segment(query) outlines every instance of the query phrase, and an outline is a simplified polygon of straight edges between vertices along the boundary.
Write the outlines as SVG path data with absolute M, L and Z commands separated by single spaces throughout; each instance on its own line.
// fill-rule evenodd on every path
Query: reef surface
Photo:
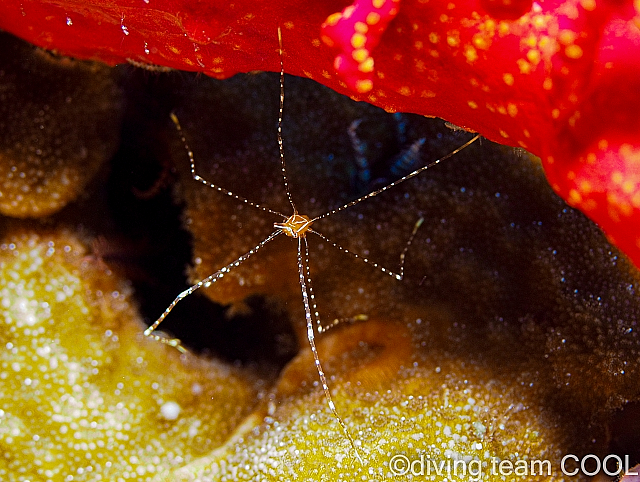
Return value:
M 261 242 L 280 219 L 192 179 L 187 150 L 168 114 L 175 111 L 201 177 L 288 216 L 292 210 L 284 191 L 277 139 L 279 82 L 277 74 L 260 73 L 221 81 L 174 72 L 157 73 L 130 67 L 111 70 L 34 53 L 32 48 L 6 36 L 1 39 L 21 57 L 55 66 L 46 73 L 51 84 L 76 77 L 78 113 L 102 102 L 119 114 L 106 124 L 98 115 L 90 118 L 119 141 L 116 153 L 102 162 L 60 210 L 32 219 L 6 212 L 0 220 L 1 360 L 0 411 L 1 476 L 8 480 L 277 480 L 412 479 L 401 463 L 426 460 L 451 468 L 433 480 L 469 480 L 472 472 L 453 474 L 450 464 L 460 460 L 482 480 L 502 480 L 511 463 L 512 476 L 535 480 L 561 480 L 561 458 L 567 454 L 627 454 L 635 464 L 640 456 L 621 426 L 636 427 L 633 409 L 640 396 L 638 272 L 589 219 L 563 202 L 547 184 L 539 159 L 483 139 L 409 181 L 314 223 L 313 228 L 344 247 L 396 272 L 405 247 L 404 279 L 399 281 L 309 233 L 309 264 L 314 296 L 324 332 L 315 337 L 337 411 L 354 440 L 362 463 L 327 405 L 308 345 L 297 263 L 297 241 L 280 236 L 219 281 L 180 302 L 160 328 L 184 341 L 186 354 L 143 337 L 141 319 L 152 323 L 185 286 L 211 274 Z M 355 102 L 308 79 L 285 78 L 284 152 L 291 195 L 300 213 L 315 217 L 380 187 L 456 149 L 472 137 L 437 120 L 408 114 L 389 114 L 368 104 Z M 23 109 L 17 93 L 33 84 L 14 81 L 20 62 L 6 63 L 3 91 L 16 92 L 3 107 L 27 126 L 34 109 Z M 58 133 L 90 131 L 83 116 L 66 115 L 42 139 L 58 139 Z M 107 76 L 119 96 L 103 96 L 94 86 Z M 548 460 L 551 473 L 531 473 L 533 460 Z M 15 167 L 27 187 L 33 180 L 27 168 Z M 83 144 L 62 143 L 73 155 L 83 151 Z M 38 191 L 26 188 L 25 202 L 37 202 Z M 51 163 L 47 172 L 55 176 L 64 164 Z M 523 459 L 529 473 L 514 472 Z M 15 145 L 14 135 L 3 138 L 4 145 Z

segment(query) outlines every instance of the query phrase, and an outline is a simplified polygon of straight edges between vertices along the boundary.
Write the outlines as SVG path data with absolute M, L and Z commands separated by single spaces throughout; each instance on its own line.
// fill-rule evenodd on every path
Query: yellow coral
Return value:
M 526 383 L 520 370 L 505 366 L 501 372 L 494 371 L 493 364 L 482 357 L 462 357 L 436 349 L 426 351 L 419 342 L 426 328 L 416 323 L 406 326 L 388 321 L 374 320 L 360 325 L 350 326 L 323 339 L 319 347 L 326 364 L 338 369 L 332 382 L 334 398 L 350 431 L 357 440 L 363 464 L 358 461 L 335 420 L 327 409 L 322 392 L 308 382 L 315 373 L 306 353 L 291 363 L 297 369 L 286 369 L 279 383 L 279 406 L 254 418 L 252 426 L 245 427 L 244 433 L 210 455 L 175 471 L 169 479 L 206 481 L 299 480 L 329 481 L 346 480 L 404 480 L 497 481 L 517 479 L 550 481 L 562 478 L 561 459 L 567 451 L 602 449 L 602 441 L 597 447 L 587 441 L 577 446 L 572 439 L 576 433 L 573 420 L 544 406 L 544 399 L 550 392 L 549 387 Z M 380 376 L 380 366 L 386 367 L 387 375 Z M 291 391 L 293 385 L 299 386 L 296 394 Z
M 143 340 L 141 323 L 130 301 L 130 289 L 115 277 L 104 272 L 86 255 L 84 246 L 76 237 L 64 232 L 44 234 L 18 232 L 4 238 L 0 245 L 0 345 L 0 445 L 3 456 L 0 460 L 0 479 L 17 481 L 148 480 L 211 450 L 222 443 L 253 406 L 257 389 L 249 375 L 220 363 L 199 361 L 191 357 L 185 358 L 163 345 Z

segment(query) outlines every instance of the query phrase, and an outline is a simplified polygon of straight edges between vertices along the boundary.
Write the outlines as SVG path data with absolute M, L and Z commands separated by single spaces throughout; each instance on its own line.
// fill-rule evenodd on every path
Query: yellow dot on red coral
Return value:
M 571 30 L 566 29 L 561 31 L 558 35 L 558 41 L 564 45 L 569 45 L 574 43 L 577 37 L 577 33 Z
M 373 87 L 373 83 L 371 80 L 365 79 L 367 80 L 360 80 L 356 81 L 355 86 L 357 92 L 361 93 L 365 93 L 371 91 Z
M 355 33 L 351 38 L 351 44 L 354 49 L 361 49 L 365 44 L 367 39 L 366 36 L 360 33 Z
M 553 82 L 551 78 L 546 78 L 543 82 L 543 89 L 547 90 L 551 90 L 553 87 Z
M 580 193 L 575 189 L 571 189 L 569 192 L 569 195 L 567 200 L 570 205 L 574 205 L 578 204 L 582 201 L 582 197 Z
M 619 210 L 623 216 L 629 217 L 633 215 L 634 211 L 632 207 L 629 203 L 625 202 L 620 202 L 618 205 Z
M 586 180 L 585 180 L 580 183 L 580 191 L 584 194 L 590 193 L 592 190 L 592 186 L 590 182 Z
M 630 180 L 627 180 L 622 183 L 622 189 L 625 194 L 629 194 L 633 193 L 636 189 L 636 183 Z
M 635 149 L 632 145 L 627 143 L 623 143 L 619 149 L 620 156 L 627 161 L 640 162 L 640 149 Z
M 464 52 L 465 57 L 469 63 L 472 63 L 479 58 L 476 50 L 473 46 L 467 45 Z
M 582 57 L 583 53 L 583 52 L 582 48 L 577 45 L 573 44 L 575 45 L 570 45 L 565 48 L 565 54 L 570 58 L 574 59 L 578 59 Z
M 373 25 L 377 24 L 380 20 L 380 16 L 381 15 L 376 12 L 371 12 L 367 15 L 366 20 L 367 24 L 372 25 Z
M 478 108 L 478 104 L 474 101 L 473 100 L 469 100 L 467 103 L 469 107 L 473 109 L 477 109 Z
M 541 58 L 540 52 L 536 49 L 532 49 L 527 52 L 527 59 L 534 65 L 539 63 Z
M 514 76 L 510 73 L 505 73 L 503 76 L 503 80 L 508 86 L 512 86 L 514 83 Z
M 613 183 L 617 184 L 621 184 L 623 181 L 624 177 L 621 171 L 616 171 L 611 174 L 611 179 Z
M 354 28 L 358 33 L 365 34 L 368 32 L 368 28 L 369 28 L 367 24 L 363 22 L 356 22 L 354 26 Z
M 358 66 L 358 70 L 362 72 L 367 73 L 372 72 L 374 68 L 374 61 L 372 57 L 368 57 L 365 61 L 360 63 Z
M 381 9 L 384 5 L 386 3 L 385 0 L 373 0 L 372 4 L 374 8 L 379 9 Z
M 322 40 L 327 46 L 332 47 L 335 45 L 333 39 L 328 36 L 324 35 L 322 35 L 321 38 Z
M 540 28 L 544 27 L 547 24 L 548 20 L 544 15 L 535 15 L 532 19 L 532 23 L 535 27 Z
M 336 13 L 332 14 L 328 17 L 327 18 L 324 23 L 323 26 L 335 26 L 342 17 L 342 14 L 339 12 Z
M 361 63 L 365 61 L 369 56 L 369 51 L 363 48 L 359 48 L 359 49 L 354 50 L 352 54 L 352 58 L 357 61 L 355 62 Z
M 516 62 L 519 68 L 521 74 L 526 75 L 530 73 L 532 69 L 532 67 L 530 63 L 524 59 L 518 59 Z
M 537 37 L 533 35 L 529 35 L 529 36 L 525 38 L 522 42 L 524 45 L 529 47 L 530 48 L 534 48 L 537 44 Z
M 485 37 L 484 35 L 480 34 L 475 34 L 472 40 L 474 46 L 480 49 L 484 50 L 488 49 L 491 44 L 490 40 Z

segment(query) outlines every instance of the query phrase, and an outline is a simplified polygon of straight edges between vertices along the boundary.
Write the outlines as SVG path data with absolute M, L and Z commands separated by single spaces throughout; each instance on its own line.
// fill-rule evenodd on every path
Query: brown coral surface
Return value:
M 15 217 L 39 217 L 53 214 L 78 197 L 103 163 L 111 157 L 118 146 L 124 103 L 124 95 L 118 83 L 119 73 L 101 64 L 74 61 L 68 58 L 57 57 L 28 45 L 4 33 L 0 33 L 0 146 L 0 213 Z

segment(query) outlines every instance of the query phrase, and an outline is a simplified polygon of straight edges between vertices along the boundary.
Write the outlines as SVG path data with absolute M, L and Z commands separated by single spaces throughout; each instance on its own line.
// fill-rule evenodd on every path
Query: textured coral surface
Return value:
M 318 350 L 336 406 L 359 450 L 361 465 L 323 395 L 308 344 L 296 262 L 297 243 L 282 235 L 210 287 L 182 300 L 161 326 L 201 354 L 185 356 L 142 337 L 139 317 L 153 322 L 183 288 L 185 270 L 191 281 L 211 274 L 263 240 L 281 216 L 262 211 L 192 179 L 186 148 L 168 114 L 177 113 L 200 176 L 289 216 L 292 209 L 285 195 L 277 142 L 279 76 L 265 72 L 222 81 L 181 73 L 151 73 L 128 66 L 118 70 L 127 106 L 119 151 L 76 200 L 59 213 L 37 221 L 1 218 L 0 267 L 2 340 L 0 354 L 2 480 L 232 479 L 313 480 L 392 479 L 393 455 L 487 461 L 482 480 L 503 480 L 490 471 L 492 456 L 514 462 L 524 457 L 551 460 L 553 473 L 538 480 L 560 480 L 558 456 L 617 453 L 638 461 L 636 413 L 640 397 L 638 272 L 583 214 L 567 205 L 547 186 L 539 159 L 483 140 L 393 189 L 315 222 L 313 228 L 374 262 L 396 271 L 412 230 L 416 233 L 406 252 L 405 277 L 400 282 L 310 234 L 310 277 L 322 325 L 335 327 L 317 336 Z M 308 79 L 287 77 L 283 132 L 288 182 L 299 213 L 315 216 L 384 185 L 464 144 L 471 134 L 448 129 L 441 121 L 413 115 L 393 115 L 348 99 Z M 33 115 L 16 102 L 3 107 L 24 124 Z M 57 128 L 63 132 L 78 130 L 86 119 L 66 116 Z M 69 75 L 85 72 L 70 62 Z
M 550 385 L 537 385 L 537 375 L 523 373 L 516 363 L 498 370 L 494 359 L 466 355 L 462 357 L 437 348 L 427 324 L 438 321 L 442 313 L 425 313 L 426 319 L 406 326 L 385 320 L 375 320 L 329 334 L 320 345 L 326 363 L 339 372 L 332 381 L 336 401 L 346 420 L 348 429 L 357 437 L 362 464 L 355 458 L 351 447 L 333 418 L 325 409 L 326 403 L 321 392 L 309 384 L 300 388 L 300 379 L 312 381 L 315 375 L 311 356 L 305 354 L 292 361 L 277 385 L 281 401 L 277 409 L 261 420 L 238 441 L 233 440 L 215 453 L 175 471 L 169 480 L 233 481 L 266 480 L 413 480 L 417 479 L 463 481 L 472 480 L 495 481 L 504 479 L 504 474 L 495 468 L 501 461 L 550 460 L 550 471 L 529 465 L 518 474 L 527 480 L 552 480 L 560 475 L 560 461 L 566 451 L 599 450 L 602 439 L 575 446 L 584 427 L 575 427 L 567 413 L 560 414 L 541 401 L 553 391 Z M 450 466 L 455 460 L 464 461 L 464 468 Z
M 437 365 L 450 357 L 468 364 L 467 381 L 488 368 L 494 375 L 491 383 L 506 383 L 531 418 L 521 424 L 543 423 L 545 441 L 530 453 L 553 454 L 556 440 L 560 451 L 597 450 L 602 442 L 597 428 L 610 410 L 638 397 L 637 272 L 608 245 L 595 226 L 560 201 L 545 184 L 538 162 L 492 145 L 475 145 L 404 185 L 314 224 L 313 228 L 352 250 L 397 270 L 400 253 L 419 215 L 426 218 L 412 242 L 405 281 L 399 283 L 309 235 L 313 287 L 321 317 L 326 325 L 337 317 L 382 316 L 390 326 L 379 330 L 380 322 L 364 321 L 357 339 L 367 345 L 357 357 L 381 359 L 349 377 L 349 354 L 354 344 L 344 332 L 333 333 L 333 348 L 318 347 L 322 360 L 341 357 L 347 368 L 326 369 L 337 376 L 332 382 L 357 385 L 346 396 L 336 387 L 338 409 L 354 434 L 368 433 L 363 413 L 395 407 L 408 420 L 419 416 L 402 411 L 399 398 L 384 399 L 385 388 L 372 393 L 367 381 L 389 383 L 388 391 L 402 398 L 398 379 L 438 398 L 443 395 L 420 384 L 425 372 L 410 375 L 400 367 Z M 298 211 L 314 217 L 391 180 L 405 150 L 421 136 L 427 136 L 419 156 L 427 163 L 461 144 L 470 136 L 451 132 L 439 122 L 408 116 L 390 116 L 363 104 L 356 104 L 306 80 L 288 78 L 283 131 L 289 182 Z M 189 87 L 177 111 L 199 175 L 233 190 L 237 194 L 288 214 L 292 211 L 283 193 L 273 135 L 278 96 L 277 76 L 259 75 L 220 83 L 202 80 Z M 182 180 L 181 193 L 187 202 L 187 224 L 194 237 L 193 281 L 203 278 L 250 249 L 268 235 L 277 216 L 254 209 L 191 179 L 185 148 L 177 135 L 172 148 Z M 303 402 L 297 401 L 258 426 L 248 442 L 267 451 L 258 461 L 245 451 L 246 438 L 180 472 L 198 473 L 204 480 L 232 478 L 240 471 L 247 480 L 260 475 L 276 479 L 321 472 L 329 479 L 340 477 L 315 456 L 306 459 L 311 431 L 305 418 L 300 422 L 304 440 L 296 441 L 287 428 L 297 425 L 299 406 L 324 406 L 318 389 Z M 205 291 L 205 295 L 221 303 L 236 303 L 253 294 L 275 297 L 285 303 L 304 347 L 305 332 L 296 265 L 296 242 L 282 236 Z M 290 393 L 302 380 L 308 385 L 315 381 L 310 353 L 284 371 L 279 393 Z M 380 440 L 363 434 L 364 453 L 375 473 L 389 476 L 388 463 L 395 449 L 377 452 Z M 579 447 L 558 440 L 572 430 L 575 418 L 594 420 L 588 439 L 598 443 Z M 398 333 L 413 326 L 417 316 L 422 320 L 417 331 L 423 350 L 404 349 Z M 342 462 L 350 450 L 344 436 L 340 447 L 332 440 L 323 453 Z M 359 164 L 348 132 L 357 120 L 358 144 L 368 161 L 367 170 Z M 356 475 L 362 470 L 353 457 L 334 469 Z M 305 462 L 277 463 L 288 456 L 292 443 Z M 546 421 L 525 398 L 531 395 L 553 421 Z M 340 428 L 327 413 L 323 422 L 339 438 Z M 420 449 L 433 450 L 433 441 L 427 437 Z M 226 109 L 237 114 L 228 118 L 221 115 Z M 585 438 L 576 434 L 567 437 L 573 441 Z M 520 437 L 498 443 L 515 443 Z M 391 356 L 379 356 L 387 348 Z M 362 408 L 363 398 L 372 404 Z M 531 392 L 516 387 L 534 387 Z
M 44 51 L 38 51 L 6 34 L 2 34 L 0 56 L 0 175 L 0 213 L 16 217 L 40 217 L 55 213 L 79 196 L 102 164 L 112 156 L 118 145 L 124 99 L 117 81 L 117 73 L 103 65 L 79 62 L 53 56 Z M 77 118 L 85 120 L 74 129 L 62 128 Z M 15 111 L 18 104 L 22 110 Z
M 181 358 L 176 350 L 141 339 L 142 322 L 131 302 L 131 290 L 114 275 L 106 273 L 86 256 L 86 249 L 78 238 L 67 232 L 45 233 L 13 230 L 0 241 L 1 350 L 0 355 L 0 444 L 3 456 L 0 460 L 0 477 L 4 480 L 66 481 L 71 480 L 149 480 L 219 446 L 255 403 L 256 388 L 246 374 L 220 363 Z
M 640 261 L 640 175 L 638 171 L 640 113 L 640 4 L 636 1 L 586 0 L 520 1 L 468 0 L 461 2 L 436 2 L 385 0 L 330 1 L 311 5 L 301 1 L 220 3 L 185 0 L 61 2 L 9 0 L 0 5 L 0 26 L 38 45 L 83 58 L 101 59 L 111 64 L 128 62 L 200 71 L 221 78 L 240 72 L 278 69 L 276 28 L 283 27 L 287 72 L 313 78 L 333 88 L 390 110 L 407 111 L 439 116 L 505 144 L 524 147 L 542 158 L 550 184 L 563 198 L 595 220 L 637 265 Z

